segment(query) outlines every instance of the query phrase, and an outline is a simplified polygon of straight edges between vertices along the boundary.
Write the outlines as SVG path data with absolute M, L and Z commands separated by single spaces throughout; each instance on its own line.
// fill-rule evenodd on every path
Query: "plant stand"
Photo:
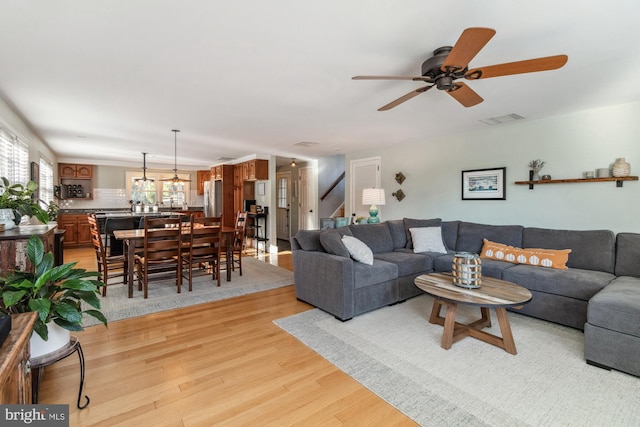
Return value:
M 32 403 L 38 404 L 39 385 L 40 387 L 42 369 L 55 363 L 63 359 L 76 352 L 78 353 L 80 368 L 80 380 L 77 404 L 78 409 L 84 409 L 89 405 L 90 401 L 89 397 L 85 395 L 86 403 L 81 406 L 81 400 L 84 386 L 85 368 L 85 364 L 84 355 L 79 341 L 77 337 L 71 336 L 69 343 L 60 349 L 36 358 L 30 359 L 30 363 L 33 376 L 32 381 Z

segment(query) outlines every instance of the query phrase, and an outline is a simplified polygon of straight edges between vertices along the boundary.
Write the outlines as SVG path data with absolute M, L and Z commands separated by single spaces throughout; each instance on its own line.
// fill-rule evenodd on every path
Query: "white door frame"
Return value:
M 318 229 L 317 197 L 317 176 L 316 172 L 317 168 L 314 166 L 301 166 L 298 171 L 298 187 L 297 191 L 299 204 L 298 217 L 299 215 L 298 230 Z
M 292 177 L 291 171 L 284 172 L 277 172 L 276 176 L 276 235 L 277 239 L 289 239 L 291 231 L 291 207 L 292 195 L 291 193 L 292 185 L 291 181 Z M 279 191 L 280 191 L 279 182 L 283 178 L 287 178 L 287 208 L 281 208 L 277 204 L 280 196 Z M 282 218 L 283 213 L 286 217 Z M 286 209 L 286 213 L 282 211 Z
M 362 190 L 365 188 L 381 188 L 381 156 L 352 160 L 350 162 L 350 183 L 349 212 L 356 213 L 356 216 L 369 216 L 369 206 L 362 205 Z

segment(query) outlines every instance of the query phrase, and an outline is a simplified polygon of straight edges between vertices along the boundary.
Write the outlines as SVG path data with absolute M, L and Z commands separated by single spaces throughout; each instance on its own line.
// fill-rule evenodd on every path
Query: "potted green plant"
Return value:
M 58 205 L 53 201 L 50 201 L 47 205 L 46 202 L 42 200 L 40 200 L 41 203 L 46 204 L 46 210 L 49 217 L 49 221 L 57 221 L 58 214 L 60 209 Z
M 100 310 L 100 287 L 105 285 L 99 279 L 99 273 L 76 268 L 76 262 L 55 266 L 53 253 L 44 251 L 44 243 L 36 236 L 31 236 L 26 246 L 27 256 L 33 267 L 33 271 L 16 271 L 0 276 L 0 313 L 9 314 L 28 312 L 37 312 L 38 316 L 33 330 L 44 341 L 49 340 L 49 327 L 56 325 L 67 331 L 82 331 L 83 314 L 94 317 L 107 326 L 107 319 Z M 82 302 L 93 308 L 83 310 Z M 70 333 L 66 332 L 67 343 Z
M 38 184 L 33 181 L 29 181 L 26 186 L 19 183 L 11 184 L 6 177 L 0 178 L 0 210 L 4 210 L 0 215 L 0 222 L 4 223 L 5 229 L 9 229 L 19 224 L 23 215 L 34 216 L 45 225 L 49 220 L 49 216 L 46 210 L 41 207 L 38 203 L 34 201 L 33 195 L 38 188 Z

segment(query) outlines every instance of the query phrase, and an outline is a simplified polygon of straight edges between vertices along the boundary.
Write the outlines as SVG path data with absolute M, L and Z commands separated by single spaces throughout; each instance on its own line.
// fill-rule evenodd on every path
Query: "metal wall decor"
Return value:
M 395 174 L 395 179 L 397 183 L 401 185 L 405 180 L 406 178 L 402 172 L 399 172 Z
M 402 189 L 398 189 L 397 191 L 392 193 L 392 196 L 396 198 L 400 203 L 406 196 Z

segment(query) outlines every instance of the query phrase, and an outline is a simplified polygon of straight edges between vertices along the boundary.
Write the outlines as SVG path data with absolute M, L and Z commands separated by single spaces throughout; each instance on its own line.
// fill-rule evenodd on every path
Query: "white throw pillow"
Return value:
M 373 254 L 371 250 L 365 243 L 360 240 L 352 236 L 344 235 L 341 240 L 347 249 L 352 258 L 357 261 L 365 264 L 372 265 L 373 263 Z
M 442 237 L 441 227 L 419 227 L 409 229 L 413 241 L 414 253 L 428 252 L 443 253 L 448 253 L 444 245 Z

